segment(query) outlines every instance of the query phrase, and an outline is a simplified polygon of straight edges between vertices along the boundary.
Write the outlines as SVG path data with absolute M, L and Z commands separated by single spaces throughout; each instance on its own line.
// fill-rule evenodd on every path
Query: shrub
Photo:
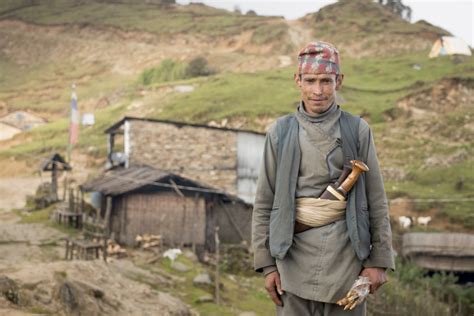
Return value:
M 209 68 L 209 67 L 206 59 L 202 57 L 197 57 L 190 61 L 187 67 L 185 73 L 186 73 L 186 77 L 190 78 L 202 76 L 208 76 L 213 74 L 216 72 Z
M 181 63 L 174 61 L 170 59 L 164 59 L 161 63 L 157 68 L 151 68 L 146 70 L 142 72 L 139 79 L 140 83 L 144 85 L 149 85 L 155 83 L 165 82 L 184 79 L 186 78 L 185 71 L 185 65 Z
M 216 72 L 209 67 L 206 59 L 202 57 L 197 57 L 189 62 L 188 65 L 168 59 L 163 60 L 158 67 L 144 70 L 139 78 L 139 82 L 144 85 L 148 85 L 156 83 L 167 82 L 203 76 L 208 76 Z

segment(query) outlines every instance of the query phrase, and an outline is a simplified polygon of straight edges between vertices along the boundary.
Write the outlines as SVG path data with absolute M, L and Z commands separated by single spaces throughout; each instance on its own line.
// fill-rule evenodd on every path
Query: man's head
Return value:
M 295 74 L 295 81 L 301 92 L 301 97 L 305 105 L 305 110 L 310 114 L 320 114 L 326 112 L 335 100 L 336 94 L 336 90 L 340 89 L 344 75 L 340 71 L 339 51 L 331 44 L 325 42 L 317 41 L 309 44 L 301 50 L 298 56 L 298 73 Z

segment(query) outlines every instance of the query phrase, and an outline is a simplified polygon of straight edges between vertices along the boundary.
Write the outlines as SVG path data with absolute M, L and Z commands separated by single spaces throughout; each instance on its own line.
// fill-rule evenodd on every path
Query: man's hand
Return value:
M 388 281 L 388 278 L 386 274 L 385 269 L 381 268 L 364 268 L 360 274 L 361 276 L 368 277 L 371 283 L 370 288 L 370 293 L 372 294 L 382 285 Z
M 274 303 L 279 306 L 283 306 L 282 302 L 280 297 L 283 293 L 281 286 L 280 276 L 278 271 L 273 271 L 265 276 L 265 287 Z

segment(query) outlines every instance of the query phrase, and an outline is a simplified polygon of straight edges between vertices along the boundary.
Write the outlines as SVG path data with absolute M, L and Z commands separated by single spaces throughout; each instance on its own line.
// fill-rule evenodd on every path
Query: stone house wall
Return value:
M 179 126 L 167 123 L 134 120 L 130 120 L 128 131 L 129 150 L 128 155 L 128 165 L 148 165 L 155 168 L 179 174 L 183 176 L 228 192 L 236 195 L 237 181 L 237 132 L 192 126 Z

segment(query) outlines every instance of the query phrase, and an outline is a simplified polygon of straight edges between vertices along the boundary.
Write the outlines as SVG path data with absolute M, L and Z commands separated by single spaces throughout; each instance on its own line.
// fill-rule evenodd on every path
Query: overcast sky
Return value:
M 448 31 L 454 35 L 463 38 L 472 48 L 474 43 L 473 28 L 474 0 L 403 0 L 402 2 L 412 8 L 412 23 L 421 19 L 425 20 Z M 305 14 L 315 12 L 325 5 L 338 2 L 334 0 L 253 0 L 255 1 L 246 0 L 193 0 L 190 2 L 201 2 L 211 6 L 231 10 L 238 6 L 244 14 L 249 10 L 253 10 L 260 15 L 274 15 L 283 16 L 287 19 L 296 19 L 305 15 Z M 184 4 L 188 4 L 190 0 L 177 0 L 177 3 Z

